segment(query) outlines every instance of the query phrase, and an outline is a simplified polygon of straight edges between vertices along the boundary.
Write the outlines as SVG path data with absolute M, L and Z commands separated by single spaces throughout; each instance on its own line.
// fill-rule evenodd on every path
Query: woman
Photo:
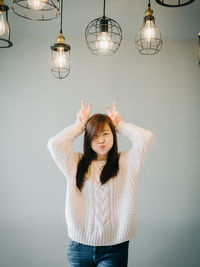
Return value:
M 63 130 L 54 137 L 49 139 L 48 146 L 52 156 L 59 168 L 65 176 L 67 181 L 66 200 L 65 212 L 69 238 L 69 241 L 67 254 L 70 267 L 80 266 L 87 267 L 93 266 L 122 267 L 126 267 L 128 263 L 128 250 L 129 242 L 135 235 L 137 220 L 138 192 L 138 175 L 141 168 L 151 149 L 154 139 L 154 134 L 150 131 L 137 126 L 131 123 L 125 123 L 116 109 L 116 102 L 113 103 L 113 109 L 112 113 L 107 105 L 106 108 L 108 115 L 100 114 L 96 114 L 89 118 L 91 109 L 91 102 L 86 110 L 83 100 L 80 102 L 82 107 L 77 115 L 77 119 L 75 123 Z M 132 143 L 131 149 L 118 153 L 116 132 L 122 134 L 130 139 Z M 83 155 L 72 150 L 72 145 L 76 137 L 80 135 L 85 129 L 84 142 L 84 151 Z

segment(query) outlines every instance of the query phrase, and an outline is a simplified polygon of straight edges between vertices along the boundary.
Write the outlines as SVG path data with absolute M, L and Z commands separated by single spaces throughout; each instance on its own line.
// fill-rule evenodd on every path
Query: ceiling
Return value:
M 153 15 L 154 15 L 156 23 L 162 34 L 164 39 L 190 39 L 197 38 L 197 36 L 200 31 L 200 0 L 197 0 L 191 4 L 183 7 L 175 8 L 169 8 L 158 5 L 154 0 L 151 1 L 151 6 L 154 11 Z M 85 29 L 89 22 L 94 19 L 102 16 L 103 4 L 103 0 L 64 0 L 63 29 L 64 35 L 70 37 L 76 36 L 77 37 L 84 37 Z M 143 22 L 143 18 L 148 4 L 148 0 L 106 0 L 106 16 L 107 16 L 117 21 L 121 26 L 124 38 L 134 38 L 136 34 Z M 36 22 L 24 19 L 10 12 L 9 20 L 12 32 L 19 35 L 51 35 L 55 36 L 59 31 L 60 18 L 55 19 L 47 22 Z M 12 0 L 5 1 L 5 3 L 11 6 Z

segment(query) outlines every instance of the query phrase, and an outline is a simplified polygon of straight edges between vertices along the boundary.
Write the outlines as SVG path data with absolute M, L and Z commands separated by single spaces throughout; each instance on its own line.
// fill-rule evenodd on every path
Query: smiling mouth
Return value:
M 104 149 L 106 147 L 103 145 L 98 147 L 101 149 Z

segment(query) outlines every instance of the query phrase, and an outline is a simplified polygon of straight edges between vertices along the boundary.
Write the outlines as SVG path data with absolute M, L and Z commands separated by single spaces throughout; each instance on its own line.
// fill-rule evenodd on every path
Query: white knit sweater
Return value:
M 119 170 L 117 176 L 111 179 L 105 184 L 101 186 L 99 178 L 102 169 L 106 161 L 92 161 L 85 178 L 85 182 L 81 192 L 79 190 L 76 185 L 76 177 L 77 165 L 82 155 L 72 150 L 72 146 L 74 139 L 84 131 L 85 126 L 76 120 L 76 123 L 66 128 L 60 132 L 54 137 L 50 138 L 47 146 L 54 160 L 61 171 L 65 175 L 67 182 L 66 193 L 65 216 L 68 230 L 68 234 L 71 239 L 77 242 L 88 245 L 97 246 L 114 245 L 132 239 L 135 234 L 137 222 L 138 196 L 138 175 L 141 168 L 151 149 L 155 139 L 154 134 L 150 131 L 142 128 L 131 123 L 119 122 L 116 129 L 118 133 L 122 134 L 132 141 L 132 146 L 130 150 L 121 152 L 119 160 Z

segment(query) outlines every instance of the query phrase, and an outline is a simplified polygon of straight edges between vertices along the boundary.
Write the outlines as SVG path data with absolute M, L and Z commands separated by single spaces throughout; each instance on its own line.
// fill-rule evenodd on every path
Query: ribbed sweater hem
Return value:
M 132 226 L 120 226 L 118 230 L 111 232 L 113 231 L 108 232 L 95 230 L 94 232 L 86 231 L 82 231 L 72 226 L 68 226 L 68 236 L 73 240 L 79 243 L 92 246 L 105 246 L 118 244 L 127 241 L 131 239 L 135 236 L 135 232 L 134 225 Z

